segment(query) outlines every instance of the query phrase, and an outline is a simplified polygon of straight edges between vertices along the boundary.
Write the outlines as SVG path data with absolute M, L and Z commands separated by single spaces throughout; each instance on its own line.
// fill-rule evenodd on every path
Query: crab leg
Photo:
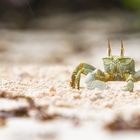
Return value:
M 131 74 L 130 73 L 126 79 L 127 85 L 123 87 L 124 92 L 125 91 L 128 91 L 133 92 L 134 87 L 134 83 L 135 79 L 133 75 Z
M 128 91 L 132 92 L 134 87 L 134 82 L 139 81 L 140 81 L 140 70 L 138 70 L 138 72 L 137 70 L 133 76 L 132 75 L 132 74 L 129 75 L 126 81 L 127 81 L 127 84 L 124 88 L 124 90 L 128 90 Z
M 84 63 L 80 63 L 75 69 L 72 74 L 71 79 L 71 80 L 70 84 L 72 88 L 77 88 L 78 90 L 80 86 L 80 82 L 81 74 L 88 75 L 86 74 L 90 73 L 96 69 L 94 66 Z

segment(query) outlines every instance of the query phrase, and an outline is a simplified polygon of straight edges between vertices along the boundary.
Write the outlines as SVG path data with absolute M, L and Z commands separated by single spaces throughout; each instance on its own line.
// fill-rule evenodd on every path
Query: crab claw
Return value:
M 108 88 L 106 83 L 102 81 L 98 80 L 95 79 L 94 74 L 95 73 L 90 73 L 86 76 L 85 81 L 87 89 L 92 90 L 96 88 L 100 89 L 101 90 L 107 89 Z

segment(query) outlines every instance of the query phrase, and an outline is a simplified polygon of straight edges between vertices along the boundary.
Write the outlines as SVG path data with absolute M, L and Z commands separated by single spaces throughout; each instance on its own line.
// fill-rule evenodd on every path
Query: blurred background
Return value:
M 140 41 L 139 39 L 140 35 L 139 33 L 140 29 L 140 0 L 58 0 L 60 1 L 54 0 L 0 0 L 0 61 L 8 63 L 20 63 L 59 64 L 63 64 L 67 65 L 72 64 L 74 65 L 82 61 L 83 62 L 94 63 L 92 64 L 98 65 L 96 61 L 100 61 L 101 57 L 105 56 L 106 54 L 107 39 L 110 38 L 112 42 L 114 54 L 119 54 L 120 39 L 123 39 L 126 50 L 126 54 L 136 59 L 136 61 L 139 65 L 139 50 L 138 52 Z

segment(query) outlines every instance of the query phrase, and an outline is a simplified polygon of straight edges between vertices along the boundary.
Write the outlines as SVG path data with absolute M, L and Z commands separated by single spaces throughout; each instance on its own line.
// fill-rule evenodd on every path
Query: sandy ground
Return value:
M 84 75 L 82 77 L 80 90 L 72 89 L 69 84 L 71 74 L 75 66 L 81 62 L 86 62 L 92 64 L 97 67 L 103 69 L 101 58 L 106 56 L 107 38 L 112 38 L 112 46 L 114 55 L 119 54 L 120 44 L 119 39 L 123 37 L 126 50 L 126 55 L 135 59 L 136 63 L 136 69 L 140 69 L 139 43 L 140 45 L 139 33 L 131 34 L 121 34 L 116 32 L 125 29 L 123 24 L 125 20 L 120 17 L 110 18 L 108 16 L 108 20 L 103 21 L 98 19 L 96 21 L 89 18 L 77 22 L 68 30 L 47 30 L 41 31 L 37 30 L 17 31 L 2 29 L 0 31 L 0 83 L 0 139 L 5 140 L 31 139 L 36 140 L 75 140 L 79 139 L 114 140 L 118 139 L 122 140 L 129 139 L 139 139 L 140 135 L 138 130 L 140 125 L 139 119 L 140 101 L 140 82 L 135 83 L 135 87 L 134 92 L 125 92 L 120 89 L 126 82 L 108 82 L 109 89 L 103 90 L 96 89 L 91 91 L 86 89 L 84 83 Z M 111 127 L 107 125 L 119 114 L 121 114 L 126 121 L 119 119 L 115 126 Z M 116 25 L 117 30 L 114 28 L 110 28 Z M 57 17 L 53 17 L 52 22 Z M 136 122 L 131 121 L 136 119 Z M 65 23 L 68 19 L 66 17 Z

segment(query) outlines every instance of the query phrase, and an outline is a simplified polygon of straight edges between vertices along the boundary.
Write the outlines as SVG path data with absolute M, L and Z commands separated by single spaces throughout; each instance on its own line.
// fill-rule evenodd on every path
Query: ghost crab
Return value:
M 108 40 L 108 57 L 102 58 L 103 59 L 104 69 L 105 70 L 104 72 L 100 70 L 95 68 L 94 66 L 84 63 L 80 63 L 74 70 L 72 74 L 70 84 L 72 88 L 76 88 L 79 89 L 80 87 L 80 82 L 81 74 L 82 74 L 86 75 L 85 79 L 85 83 L 86 83 L 88 89 L 93 89 L 97 87 L 97 88 L 104 89 L 106 88 L 105 83 L 105 82 L 110 81 L 125 81 L 127 82 L 126 86 L 123 87 L 123 90 L 133 92 L 134 86 L 134 82 L 139 81 L 140 79 L 140 69 L 139 71 L 135 71 L 135 62 L 133 58 L 127 57 L 124 56 L 124 51 L 123 42 L 121 39 L 121 49 L 120 56 L 115 56 L 111 55 L 111 47 L 110 40 Z

